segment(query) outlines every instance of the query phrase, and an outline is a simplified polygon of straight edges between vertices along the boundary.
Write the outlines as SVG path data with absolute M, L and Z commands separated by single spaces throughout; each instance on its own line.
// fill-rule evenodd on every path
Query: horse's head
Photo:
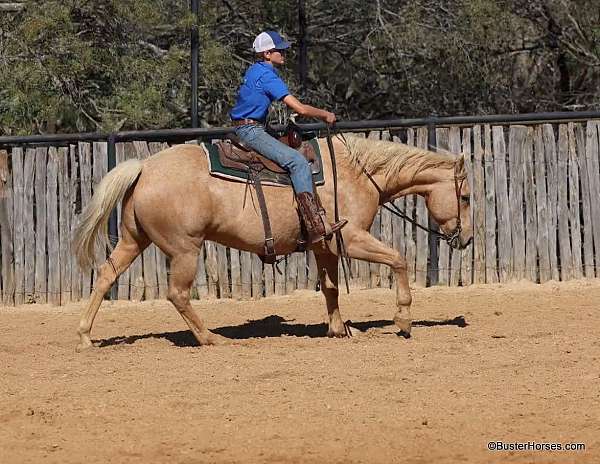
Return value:
M 464 167 L 464 157 L 460 156 L 456 161 L 452 178 L 441 180 L 432 184 L 429 191 L 425 196 L 427 207 L 430 213 L 439 225 L 440 231 L 445 235 L 448 242 L 453 248 L 464 249 L 471 243 L 473 235 L 470 202 L 470 189 Z

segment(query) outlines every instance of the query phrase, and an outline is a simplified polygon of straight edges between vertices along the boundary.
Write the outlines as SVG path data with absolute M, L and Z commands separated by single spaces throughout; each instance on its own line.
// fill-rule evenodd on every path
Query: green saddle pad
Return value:
M 221 163 L 219 155 L 218 149 L 213 143 L 201 143 L 207 155 L 210 173 L 212 176 L 238 182 L 248 182 L 249 173 L 244 171 L 225 166 Z M 322 159 L 319 145 L 316 138 L 307 141 L 314 149 L 318 161 L 310 164 L 315 185 L 321 185 L 325 184 L 322 166 Z M 281 186 L 291 186 L 291 180 L 288 174 L 275 173 L 264 168 L 261 172 L 261 181 L 264 185 Z

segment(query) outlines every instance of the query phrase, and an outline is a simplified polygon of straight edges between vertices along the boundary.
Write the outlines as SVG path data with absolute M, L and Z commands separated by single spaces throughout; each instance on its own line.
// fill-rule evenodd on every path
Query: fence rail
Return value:
M 406 255 L 412 285 L 461 285 L 502 282 L 524 279 L 539 282 L 597 276 L 600 272 L 600 126 L 596 120 L 582 122 L 499 125 L 482 125 L 439 127 L 435 130 L 438 149 L 465 153 L 471 191 L 474 231 L 473 247 L 460 251 L 450 249 L 445 243 L 430 239 L 427 233 L 383 210 L 378 213 L 371 229 L 372 235 Z M 16 141 L 0 153 L 0 295 L 3 305 L 37 302 L 60 304 L 87 298 L 93 286 L 94 272 L 82 272 L 74 261 L 70 243 L 77 216 L 90 199 L 96 186 L 108 170 L 109 146 L 106 141 L 92 141 L 91 137 L 65 146 L 15 146 Z M 298 289 L 314 289 L 318 283 L 316 265 L 312 252 L 289 255 L 280 265 L 281 274 L 249 253 L 206 242 L 201 254 L 193 292 L 194 297 L 251 298 L 286 294 Z M 162 252 L 152 244 L 118 280 L 116 298 L 134 300 L 162 298 L 166 296 L 169 264 Z M 351 284 L 354 288 L 393 287 L 393 275 L 386 266 L 352 261 L 353 278 Z M 427 127 L 399 127 L 393 131 L 373 130 L 366 136 L 427 147 L 429 139 Z M 163 142 L 128 141 L 124 136 L 115 146 L 116 163 L 132 158 L 145 158 L 168 146 Z M 424 225 L 428 225 L 429 217 L 422 197 L 411 196 L 396 200 L 396 205 Z

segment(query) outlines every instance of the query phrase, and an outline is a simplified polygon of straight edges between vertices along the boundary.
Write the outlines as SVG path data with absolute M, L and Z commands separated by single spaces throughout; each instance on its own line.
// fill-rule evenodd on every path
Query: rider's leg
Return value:
M 309 234 L 309 238 L 312 243 L 317 242 L 330 235 L 343 227 L 347 221 L 343 220 L 330 225 L 325 216 L 325 212 L 316 202 L 313 190 L 312 175 L 309 163 L 300 153 L 271 136 L 260 126 L 250 125 L 237 127 L 236 133 L 243 143 L 279 165 L 288 171 L 297 197 L 299 209 Z

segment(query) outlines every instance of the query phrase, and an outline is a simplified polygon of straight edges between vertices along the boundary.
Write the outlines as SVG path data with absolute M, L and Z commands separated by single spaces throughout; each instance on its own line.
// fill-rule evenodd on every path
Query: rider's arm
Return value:
M 297 98 L 291 95 L 287 95 L 287 96 L 283 98 L 283 102 L 291 109 L 295 112 L 302 116 L 307 117 L 312 117 L 320 119 L 328 123 L 329 124 L 333 124 L 336 120 L 335 114 L 300 102 Z

